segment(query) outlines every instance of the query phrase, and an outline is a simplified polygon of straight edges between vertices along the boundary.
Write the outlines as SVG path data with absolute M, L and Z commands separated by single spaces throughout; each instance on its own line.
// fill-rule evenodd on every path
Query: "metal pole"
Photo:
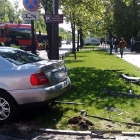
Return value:
M 56 24 L 52 23 L 52 60 L 56 59 L 55 58 L 55 25 Z M 55 14 L 55 0 L 53 0 L 53 14 Z
M 55 25 L 56 24 L 52 23 L 52 60 L 56 59 L 55 58 Z
M 55 14 L 55 0 L 53 0 L 53 14 Z
M 58 60 L 59 60 L 59 40 L 60 42 L 59 35 L 59 25 L 57 22 L 55 25 L 55 59 Z M 58 14 L 58 6 L 59 0 L 55 0 L 55 7 L 54 11 L 55 9 L 55 14 Z
M 31 48 L 31 52 L 34 54 L 36 54 L 36 46 L 35 42 L 34 29 L 34 20 L 31 20 L 31 27 L 32 39 Z

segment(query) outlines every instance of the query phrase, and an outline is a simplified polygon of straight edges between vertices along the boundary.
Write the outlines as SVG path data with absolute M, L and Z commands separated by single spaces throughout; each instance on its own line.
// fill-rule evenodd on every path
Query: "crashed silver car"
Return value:
M 70 77 L 69 79 L 67 70 L 68 71 L 65 65 L 63 60 L 46 60 L 41 58 L 36 55 L 29 53 L 19 49 L 8 47 L 0 47 L 0 123 L 5 123 L 10 121 L 16 118 L 20 109 L 21 108 L 26 107 L 30 107 L 33 105 L 37 105 L 40 103 L 45 103 L 51 101 L 51 100 L 56 98 L 67 91 L 70 88 L 71 84 Z

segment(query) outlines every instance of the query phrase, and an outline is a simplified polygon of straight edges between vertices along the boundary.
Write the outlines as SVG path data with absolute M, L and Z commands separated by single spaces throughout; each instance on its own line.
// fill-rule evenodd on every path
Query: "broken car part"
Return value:
M 134 94 L 131 89 L 130 91 L 129 89 L 129 92 L 127 93 L 120 92 L 116 91 L 112 91 L 104 89 L 102 89 L 102 92 L 113 95 L 120 96 L 125 96 L 133 98 L 138 97 L 136 98 L 140 98 L 140 95 Z
M 80 104 L 78 105 L 83 104 L 85 103 L 75 102 L 65 102 L 59 101 L 55 101 L 51 103 L 65 104 L 78 104 L 76 105 Z
M 120 77 L 129 82 L 140 82 L 140 77 L 136 77 L 128 76 L 124 74 L 120 74 L 122 75 Z
M 140 126 L 140 123 L 136 123 L 122 122 L 118 121 L 105 118 L 96 116 L 91 115 L 93 116 L 86 114 L 88 113 L 84 110 L 81 110 L 81 115 L 84 117 L 88 116 L 89 117 L 93 117 L 98 119 L 107 121 L 114 122 L 124 123 L 129 125 Z

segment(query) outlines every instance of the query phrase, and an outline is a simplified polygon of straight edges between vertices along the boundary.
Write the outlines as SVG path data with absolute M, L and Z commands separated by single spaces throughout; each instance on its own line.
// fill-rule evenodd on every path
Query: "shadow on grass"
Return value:
M 131 106 L 133 106 L 133 100 L 129 99 L 127 98 L 129 97 L 123 97 L 113 96 L 102 92 L 102 89 L 106 89 L 114 91 L 124 92 L 126 93 L 130 88 L 130 83 L 126 82 L 120 78 L 120 73 L 121 75 L 122 71 L 116 70 L 116 71 L 111 70 L 109 71 L 105 70 L 101 70 L 93 68 L 85 67 L 78 67 L 70 70 L 70 76 L 72 83 L 72 88 L 68 93 L 63 99 L 64 100 L 75 101 L 79 100 L 77 101 L 84 103 L 88 106 L 94 105 L 96 108 L 101 109 L 107 106 L 115 106 L 116 102 L 118 104 L 124 104 L 128 102 L 128 101 L 132 102 Z

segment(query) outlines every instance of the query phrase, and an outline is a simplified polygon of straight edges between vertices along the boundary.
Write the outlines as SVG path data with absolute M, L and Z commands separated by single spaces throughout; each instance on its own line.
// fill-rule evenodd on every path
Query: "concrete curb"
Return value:
M 122 135 L 125 136 L 140 136 L 140 132 L 122 132 Z
M 58 134 L 73 135 L 86 136 L 87 135 L 92 136 L 99 135 L 103 135 L 108 133 L 116 135 L 120 134 L 118 135 L 122 136 L 140 136 L 140 132 L 129 132 L 115 131 L 103 131 L 99 130 L 87 131 L 79 131 L 65 130 L 58 130 L 50 129 L 40 128 L 35 130 L 38 131 L 49 133 Z
M 92 132 L 90 131 L 79 131 L 65 130 L 58 130 L 50 129 L 40 128 L 35 130 L 40 131 L 51 133 L 56 133 L 70 135 L 85 135 L 83 136 L 88 135 L 92 135 Z

